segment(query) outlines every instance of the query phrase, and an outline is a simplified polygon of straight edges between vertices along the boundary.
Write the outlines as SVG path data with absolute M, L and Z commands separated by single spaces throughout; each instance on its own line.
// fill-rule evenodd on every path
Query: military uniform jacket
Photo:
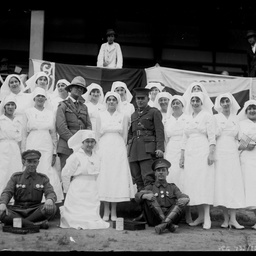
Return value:
M 57 147 L 57 153 L 61 153 L 64 154 L 69 155 L 74 151 L 68 147 L 67 143 L 68 139 L 80 129 L 92 129 L 92 125 L 89 116 L 87 107 L 83 102 L 78 101 L 78 106 L 77 108 L 71 98 L 69 98 L 61 102 L 58 107 L 56 117 L 56 130 L 59 135 L 59 139 Z
M 154 194 L 158 203 L 161 208 L 165 208 L 167 209 L 176 204 L 177 199 L 182 198 L 189 198 L 187 194 L 182 193 L 178 187 L 173 183 L 167 183 L 167 181 L 163 182 L 165 183 L 161 183 L 157 180 L 154 184 L 146 186 L 145 189 L 140 191 L 136 193 L 135 198 L 135 200 L 139 203 L 143 203 L 141 202 L 145 199 L 142 199 L 143 194 L 147 194 L 152 193 Z
M 158 109 L 153 107 L 148 106 L 140 113 L 137 109 L 131 116 L 131 125 L 129 129 L 128 138 L 128 156 L 130 162 L 146 160 L 147 159 L 151 159 L 157 149 L 164 151 L 164 141 L 165 137 L 164 132 L 164 127 L 162 121 L 162 114 Z
M 12 175 L 1 195 L 0 199 L 0 203 L 8 204 L 12 197 L 14 197 L 14 205 L 18 205 L 27 208 L 35 206 L 41 203 L 44 194 L 46 200 L 51 199 L 55 203 L 57 199 L 56 195 L 52 186 L 49 181 L 49 178 L 44 174 L 35 172 L 31 174 L 25 171 L 21 172 L 17 172 Z

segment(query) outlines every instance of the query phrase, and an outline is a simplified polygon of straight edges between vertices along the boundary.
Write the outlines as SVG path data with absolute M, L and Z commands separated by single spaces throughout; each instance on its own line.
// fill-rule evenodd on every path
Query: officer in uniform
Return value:
M 144 88 L 134 88 L 135 94 L 135 98 L 137 106 L 138 107 L 135 111 L 131 116 L 131 125 L 129 129 L 128 136 L 128 155 L 133 182 L 137 185 L 137 190 L 140 191 L 145 186 L 154 183 L 154 174 L 151 168 L 153 161 L 157 158 L 163 157 L 164 147 L 164 127 L 162 121 L 162 113 L 156 108 L 148 106 L 149 99 L 149 95 L 150 89 Z
M 173 183 L 167 183 L 166 177 L 169 173 L 168 169 L 171 165 L 171 163 L 165 159 L 158 159 L 153 162 L 152 167 L 155 173 L 155 180 L 154 184 L 146 186 L 144 189 L 136 193 L 135 199 L 138 203 L 142 205 L 144 216 L 149 226 L 155 226 L 155 231 L 159 234 L 163 233 L 166 229 L 173 233 L 176 229 L 176 225 L 180 221 L 181 217 L 185 210 L 185 206 L 189 203 L 189 198 L 186 194 L 182 193 L 178 187 Z
M 48 226 L 48 220 L 54 216 L 57 210 L 57 206 L 55 204 L 57 198 L 53 188 L 49 181 L 49 178 L 44 174 L 35 172 L 41 156 L 40 152 L 36 150 L 28 150 L 22 153 L 22 158 L 26 169 L 22 172 L 17 172 L 12 175 L 0 197 L 0 221 L 6 225 L 13 225 L 13 218 L 22 218 L 22 227 L 28 227 L 36 225 L 47 230 Z M 8 205 L 8 204 L 13 196 L 14 198 L 14 205 Z M 44 194 L 45 198 L 45 202 L 41 203 Z
M 57 110 L 56 119 L 56 128 L 59 135 L 59 139 L 57 147 L 57 152 L 60 159 L 61 170 L 65 166 L 66 160 L 74 151 L 68 147 L 67 141 L 79 130 L 83 129 L 87 129 L 92 130 L 92 125 L 89 116 L 87 107 L 82 99 L 81 95 L 87 91 L 86 86 L 86 82 L 84 78 L 80 76 L 76 76 L 72 81 L 70 85 L 65 88 L 69 93 L 70 91 L 70 96 L 65 100 L 60 103 Z

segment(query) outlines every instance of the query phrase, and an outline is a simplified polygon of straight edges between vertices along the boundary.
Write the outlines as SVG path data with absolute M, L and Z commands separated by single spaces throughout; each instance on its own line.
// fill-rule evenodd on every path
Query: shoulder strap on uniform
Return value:
M 20 175 L 24 172 L 16 172 L 11 175 L 13 176 Z
M 63 102 L 77 117 L 79 117 L 76 109 L 72 104 L 70 104 L 69 100 L 65 100 L 61 102 Z

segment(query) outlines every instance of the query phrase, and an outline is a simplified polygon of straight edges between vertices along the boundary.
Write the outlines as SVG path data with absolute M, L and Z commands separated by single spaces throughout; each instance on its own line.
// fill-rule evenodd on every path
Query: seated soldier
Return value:
M 187 195 L 182 193 L 178 187 L 173 183 L 167 183 L 166 178 L 169 173 L 168 169 L 172 164 L 168 161 L 162 158 L 154 161 L 152 165 L 152 168 L 155 173 L 155 182 L 151 185 L 146 186 L 144 189 L 136 193 L 135 200 L 142 205 L 144 216 L 149 226 L 155 226 L 155 231 L 159 234 L 163 233 L 167 228 L 171 233 L 175 231 L 177 226 L 174 224 L 178 224 L 185 209 L 185 207 L 188 203 L 190 199 Z
M 0 221 L 6 225 L 13 225 L 13 218 L 22 218 L 22 227 L 38 226 L 44 229 L 48 229 L 48 219 L 54 216 L 57 210 L 57 206 L 55 205 L 56 199 L 56 195 L 52 186 L 49 181 L 49 178 L 44 174 L 35 172 L 37 168 L 41 155 L 40 151 L 35 150 L 26 150 L 22 155 L 25 167 L 24 171 L 14 173 L 11 177 L 2 193 L 0 197 Z M 8 205 L 8 204 L 13 196 L 14 198 L 14 205 Z M 45 202 L 41 203 L 44 194 L 45 198 Z

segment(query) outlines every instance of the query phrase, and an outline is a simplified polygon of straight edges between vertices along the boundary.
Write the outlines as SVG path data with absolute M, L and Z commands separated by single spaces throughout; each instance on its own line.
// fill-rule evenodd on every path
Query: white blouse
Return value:
M 63 193 L 67 193 L 71 181 L 71 177 L 75 177 L 81 175 L 92 175 L 96 176 L 99 174 L 100 170 L 100 157 L 96 154 L 93 152 L 91 156 L 87 155 L 81 147 L 77 152 L 73 153 L 67 160 L 66 164 L 62 170 L 61 174 L 63 186 Z
M 193 114 L 189 115 L 188 119 L 185 124 L 183 136 L 182 145 L 182 149 L 185 149 L 185 146 L 188 139 L 191 135 L 196 134 L 201 134 L 206 136 L 209 142 L 209 145 L 213 144 L 216 145 L 216 137 L 215 135 L 216 127 L 213 115 L 208 112 L 202 110 L 194 117 L 191 115 Z

